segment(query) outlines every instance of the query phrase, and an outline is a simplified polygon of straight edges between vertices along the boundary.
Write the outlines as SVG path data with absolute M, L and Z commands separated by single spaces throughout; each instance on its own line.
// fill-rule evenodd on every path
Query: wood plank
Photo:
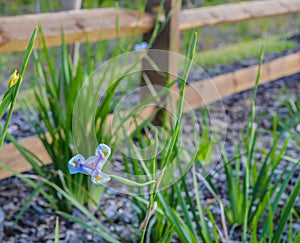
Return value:
M 227 23 L 231 23 L 249 20 L 254 19 L 274 16 L 293 13 L 300 13 L 300 0 L 268 0 L 266 1 L 252 1 L 219 5 L 215 6 L 183 10 L 181 13 L 180 30 L 186 30 L 190 29 L 217 25 Z
M 46 38 L 47 46 L 57 46 L 61 44 L 61 30 L 64 29 L 66 43 L 69 44 L 77 42 L 94 41 L 117 38 L 127 36 L 132 36 L 147 33 L 153 28 L 154 22 L 152 15 L 145 13 L 142 17 L 135 11 L 112 8 L 103 8 L 101 9 L 91 9 L 35 14 L 24 15 L 9 17 L 0 17 L 0 53 L 7 52 L 21 51 L 26 49 L 28 41 L 35 26 L 41 24 Z M 220 5 L 216 6 L 191 9 L 181 10 L 179 28 L 181 31 L 190 29 L 227 23 L 238 22 L 253 19 L 300 12 L 300 0 L 269 0 L 265 1 L 253 1 Z M 115 30 L 117 25 L 119 25 L 119 30 Z M 36 47 L 40 46 L 36 41 Z
M 26 49 L 29 40 L 32 32 L 35 26 L 41 25 L 43 29 L 47 46 L 56 46 L 61 44 L 61 31 L 64 30 L 66 43 L 70 43 L 102 40 L 115 38 L 119 37 L 139 35 L 147 32 L 152 28 L 154 19 L 148 13 L 140 17 L 138 12 L 129 10 L 125 10 L 113 8 L 104 8 L 100 9 L 78 10 L 56 12 L 50 13 L 32 14 L 9 17 L 0 17 L 0 52 L 6 52 L 21 51 Z M 37 48 L 39 45 L 38 40 L 36 44 Z M 115 27 L 119 25 L 119 30 Z
M 258 70 L 258 66 L 253 66 L 246 68 L 242 69 L 207 80 L 203 80 L 193 83 L 186 88 L 185 99 L 187 103 L 190 107 L 194 109 L 204 106 L 205 104 L 209 104 L 220 99 L 228 96 L 248 89 L 253 88 Z M 261 73 L 260 84 L 272 81 L 295 73 L 300 72 L 300 53 L 296 53 L 283 57 L 279 58 L 267 63 L 263 64 Z M 191 108 L 186 107 L 185 108 L 186 111 Z
M 0 161 L 4 163 L 10 167 L 14 170 L 18 172 L 23 172 L 31 169 L 30 165 L 23 157 L 13 144 L 6 144 L 0 151 Z M 50 159 L 47 153 L 38 137 L 35 136 L 33 137 L 26 138 L 20 141 L 20 144 L 31 151 L 37 156 L 46 164 L 50 163 Z M 6 178 L 12 176 L 12 174 L 6 170 L 1 167 L 0 168 L 0 179 Z

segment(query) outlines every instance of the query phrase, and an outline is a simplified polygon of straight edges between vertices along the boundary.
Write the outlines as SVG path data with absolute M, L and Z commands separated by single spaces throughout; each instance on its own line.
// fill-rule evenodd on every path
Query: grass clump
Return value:
M 240 241 L 247 243 L 251 237 L 252 242 L 280 242 L 287 232 L 287 239 L 291 242 L 300 237 L 299 232 L 286 231 L 290 223 L 298 214 L 294 208 L 297 197 L 300 191 L 300 178 L 296 180 L 291 192 L 291 196 L 286 200 L 286 204 L 281 208 L 278 203 L 284 200 L 284 194 L 300 163 L 298 159 L 292 159 L 294 164 L 290 170 L 284 170 L 281 176 L 277 177 L 275 172 L 284 161 L 290 139 L 284 137 L 285 132 L 294 126 L 297 122 L 298 113 L 289 120 L 278 133 L 278 117 L 274 116 L 274 126 L 271 147 L 263 148 L 256 143 L 259 136 L 255 123 L 255 101 L 260 75 L 259 71 L 252 98 L 251 112 L 248 122 L 247 130 L 244 136 L 243 143 L 237 145 L 232 159 L 224 151 L 222 156 L 224 164 L 229 205 L 225 205 L 223 198 L 224 196 L 212 179 L 211 175 L 207 172 L 208 176 L 204 178 L 199 170 L 205 170 L 203 161 L 198 156 L 194 158 L 191 172 L 181 171 L 181 178 L 169 187 L 157 192 L 153 191 L 150 195 L 150 200 L 147 196 L 139 195 L 133 197 L 133 201 L 138 209 L 137 216 L 141 225 L 142 233 L 141 242 L 169 242 L 178 237 L 180 242 L 227 242 L 231 240 L 231 231 L 237 229 L 241 234 Z M 149 164 L 154 163 L 154 167 L 141 166 L 149 177 L 153 176 L 155 169 L 164 171 L 162 164 L 170 163 L 174 158 L 174 152 L 171 158 L 164 156 L 167 150 Z M 207 205 L 201 192 L 205 188 L 209 191 L 214 202 Z M 162 126 L 171 130 L 170 134 L 176 134 L 176 126 L 170 128 L 167 123 Z M 219 208 L 220 214 L 213 212 L 212 207 Z M 173 151 L 180 150 L 176 143 L 174 143 Z M 141 142 L 144 138 L 141 133 L 137 139 Z M 148 163 L 140 158 L 139 163 Z M 189 157 L 185 156 L 183 160 L 189 161 Z M 192 176 L 193 184 L 188 183 Z M 124 158 L 129 167 L 130 162 Z M 260 66 L 262 62 L 262 54 L 261 53 Z M 175 137 L 170 136 L 170 142 Z M 200 146 L 199 150 L 206 149 Z M 154 143 L 157 143 L 157 135 Z M 163 161 L 167 157 L 169 161 Z M 201 137 L 200 141 L 206 137 Z

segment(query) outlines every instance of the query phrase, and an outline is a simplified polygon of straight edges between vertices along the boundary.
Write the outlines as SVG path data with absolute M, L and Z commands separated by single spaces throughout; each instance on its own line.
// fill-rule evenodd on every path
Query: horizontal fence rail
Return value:
M 113 8 L 104 8 L 102 9 L 78 10 L 65 11 L 49 13 L 33 14 L 11 17 L 0 17 L 0 52 L 6 52 L 21 51 L 26 49 L 29 40 L 32 32 L 35 26 L 41 25 L 46 41 L 46 46 L 57 46 L 61 44 L 62 29 L 64 32 L 65 42 L 69 44 L 77 42 L 95 41 L 142 34 L 151 30 L 154 21 L 152 15 L 146 14 L 139 16 L 138 12 Z M 38 40 L 36 42 L 36 47 L 40 46 Z
M 15 171 L 21 173 L 30 170 L 32 167 L 22 155 L 11 142 L 0 149 L 0 161 L 7 165 Z M 32 136 L 18 141 L 20 145 L 31 151 L 34 154 L 46 165 L 51 163 L 50 158 L 41 141 L 38 136 Z M 135 123 L 128 121 L 122 124 L 126 130 L 128 135 L 134 131 L 137 128 L 135 127 L 141 124 L 155 112 L 156 106 L 148 106 L 142 110 L 136 113 L 137 117 L 136 118 Z M 0 167 L 0 180 L 9 177 L 13 175 L 10 172 Z M 107 117 L 106 124 L 106 129 L 110 129 L 112 120 L 113 118 L 113 114 L 111 114 Z M 51 137 L 47 132 L 46 137 L 49 142 L 51 142 Z M 122 117 L 127 115 L 123 114 Z M 119 125 L 118 123 L 114 125 Z
M 195 109 L 201 107 L 219 100 L 230 95 L 249 89 L 254 87 L 255 82 L 258 71 L 258 65 L 245 68 L 232 72 L 218 76 L 214 77 L 210 79 L 198 81 L 192 84 L 192 86 L 187 86 L 185 96 L 185 101 L 189 104 L 191 108 Z M 300 72 L 300 53 L 296 53 L 287 56 L 281 57 L 269 62 L 263 64 L 261 70 L 261 76 L 259 82 L 261 84 L 268 82 Z M 218 93 L 215 92 L 216 89 Z
M 270 0 L 268 1 L 254 1 L 226 4 L 209 7 L 198 8 L 194 9 L 189 9 L 182 11 L 182 14 L 180 22 L 180 29 L 185 30 L 202 27 L 212 26 L 220 24 L 239 22 L 253 19 L 276 16 L 281 15 L 300 12 L 300 0 Z
M 149 32 L 154 27 L 154 19 L 152 15 L 146 13 L 141 16 L 138 12 L 129 10 L 110 8 L 102 9 L 78 10 L 59 12 L 35 14 L 0 18 L 0 52 L 12 52 L 25 50 L 34 27 L 40 24 L 43 28 L 47 46 L 57 46 L 61 44 L 61 34 L 63 28 L 64 30 L 66 44 L 78 42 L 95 41 L 142 34 Z M 184 10 L 180 12 L 179 27 L 181 31 L 190 29 L 227 23 L 238 22 L 253 19 L 300 12 L 300 0 L 270 0 L 268 1 L 255 1 L 221 5 L 215 6 Z M 40 46 L 37 40 L 36 47 Z
M 218 76 L 211 79 L 198 81 L 194 83 L 186 88 L 185 99 L 188 105 L 189 106 L 184 109 L 189 112 L 190 108 L 196 109 L 230 95 L 253 87 L 256 77 L 258 69 L 258 65 L 238 70 L 234 72 Z M 262 65 L 260 84 L 264 83 L 293 74 L 294 73 L 300 72 L 300 52 L 276 59 Z M 1 149 L 0 157 L 0 161 L 4 163 L 18 172 L 24 172 L 32 168 L 31 166 L 14 146 L 13 144 L 8 144 Z M 20 141 L 20 144 L 31 151 L 47 165 L 51 162 L 49 157 L 39 138 L 37 136 L 26 138 Z M 139 124 L 153 113 L 151 106 L 141 112 L 138 124 Z M 0 179 L 6 178 L 12 175 L 10 172 L 0 167 Z M 111 114 L 108 119 L 107 127 L 109 127 L 113 114 Z M 130 127 L 126 130 L 129 132 L 134 130 L 134 127 Z M 217 90 L 218 94 L 214 91 Z M 174 92 L 180 92 L 178 90 Z

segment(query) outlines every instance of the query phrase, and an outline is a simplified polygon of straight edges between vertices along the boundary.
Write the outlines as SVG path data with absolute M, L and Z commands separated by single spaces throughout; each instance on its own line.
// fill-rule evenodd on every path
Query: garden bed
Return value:
M 54 238 L 55 219 L 57 215 L 45 201 L 38 194 L 31 203 L 29 208 L 21 218 L 17 225 L 13 227 L 13 223 L 18 213 L 24 204 L 27 197 L 31 195 L 32 191 L 30 187 L 17 178 L 13 177 L 0 181 L 0 189 L 1 193 L 0 204 L 6 216 L 4 226 L 4 242 L 52 242 Z M 288 117 L 288 111 L 284 102 L 293 96 L 299 100 L 300 80 L 300 74 L 296 74 L 285 78 L 262 85 L 258 88 L 258 92 L 256 102 L 256 110 L 261 123 L 257 124 L 259 130 L 259 143 L 268 144 L 272 137 L 267 131 L 272 129 L 272 115 L 277 113 L 280 118 Z M 133 212 L 133 205 L 130 201 L 128 196 L 109 191 L 102 199 L 100 206 L 107 215 L 106 219 L 98 213 L 96 213 L 101 221 L 108 226 L 111 232 L 119 236 L 123 242 L 132 242 L 138 233 L 138 222 Z M 249 115 L 250 109 L 252 90 L 248 90 L 228 97 L 223 100 L 228 127 L 225 148 L 229 157 L 234 156 L 234 144 L 241 141 L 240 131 L 245 129 Z M 97 236 L 91 233 L 77 224 L 60 217 L 60 239 L 66 242 L 105 242 Z M 15 137 L 20 138 L 33 135 L 33 131 L 26 122 L 22 112 L 16 111 L 13 116 L 10 127 L 10 131 Z M 224 172 L 221 163 L 217 165 L 218 169 L 213 171 L 213 181 L 221 193 L 224 205 L 228 205 L 228 198 Z M 291 142 L 288 146 L 287 153 L 295 158 L 300 158 L 300 152 L 295 143 Z M 238 227 L 230 229 L 230 239 L 240 241 L 241 229 Z M 203 200 L 205 205 L 212 198 L 211 194 L 204 188 L 201 192 L 204 197 Z M 278 177 L 282 172 L 283 168 L 291 166 L 289 162 L 283 161 L 276 173 Z M 243 60 L 243 64 L 239 64 L 235 66 L 221 68 L 223 71 L 228 69 L 231 71 L 248 62 Z M 300 223 L 298 222 L 293 224 L 293 231 L 300 231 Z M 283 198 L 286 198 L 294 183 L 290 183 Z M 82 218 L 84 217 L 75 209 L 72 215 Z M 216 215 L 219 213 L 219 209 L 216 205 L 211 211 Z M 295 207 L 300 208 L 300 197 L 297 198 Z M 299 176 L 300 169 L 298 169 L 292 182 L 296 180 L 297 175 Z M 219 67 L 214 71 L 219 74 Z M 214 103 L 209 107 L 214 110 Z M 250 66 L 252 61 L 248 60 Z M 213 75 L 213 71 L 209 72 Z M 284 204 L 283 200 L 280 204 Z

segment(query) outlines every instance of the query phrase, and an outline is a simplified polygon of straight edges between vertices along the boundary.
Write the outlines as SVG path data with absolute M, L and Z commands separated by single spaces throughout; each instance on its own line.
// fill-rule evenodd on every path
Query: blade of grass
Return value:
M 191 39 L 190 47 L 191 47 L 188 53 L 187 61 L 188 61 L 187 65 L 184 72 L 181 83 L 179 104 L 177 118 L 174 130 L 174 134 L 167 147 L 167 153 L 165 158 L 163 159 L 168 163 L 170 159 L 170 158 L 179 135 L 181 120 L 182 120 L 182 116 L 184 103 L 184 96 L 186 85 L 188 75 L 191 68 L 195 52 L 197 40 L 197 32 L 195 32 L 193 38 L 194 39 Z
M 296 231 L 293 242 L 300 242 L 300 232 L 297 233 Z
M 213 242 L 218 243 L 220 242 L 219 239 L 217 224 L 216 223 L 213 215 L 210 210 L 207 211 L 211 224 L 212 224 L 213 232 L 214 237 Z
M 55 243 L 59 243 L 59 219 L 57 216 L 56 220 L 55 233 Z
M 158 192 L 157 195 L 162 206 L 164 210 L 164 214 L 168 219 L 170 221 L 173 223 L 177 233 L 182 242 L 191 242 L 190 234 L 185 230 L 182 227 L 182 226 L 178 220 L 179 217 L 174 215 L 176 214 L 174 213 L 178 214 L 172 210 L 165 199 L 161 192 Z
M 204 211 L 202 206 L 201 203 L 198 187 L 198 183 L 196 173 L 196 168 L 194 164 L 192 168 L 193 175 L 194 191 L 195 189 L 196 202 L 201 223 L 202 228 L 203 229 L 199 232 L 202 237 L 205 243 L 206 242 L 212 242 L 212 240 L 208 225 L 206 220 L 205 219 Z M 192 207 L 193 207 L 193 205 L 189 205 Z M 199 229 L 197 230 L 199 231 Z
M 300 190 L 300 178 L 298 178 L 298 180 L 292 191 L 288 200 L 286 206 L 283 210 L 280 217 L 279 222 L 276 228 L 272 242 L 276 243 L 281 241 L 281 236 L 284 230 L 284 228 L 288 219 L 289 215 L 292 210 L 294 203 L 296 199 L 299 194 Z
M 192 233 L 196 236 L 197 235 L 195 230 L 193 226 L 193 223 L 191 219 L 189 214 L 189 210 L 187 208 L 186 202 L 185 202 L 183 197 L 182 195 L 182 191 L 180 190 L 178 184 L 180 183 L 175 183 L 174 186 L 176 193 L 176 194 L 178 198 L 179 204 L 182 210 L 183 214 L 183 216 L 188 227 Z
M 224 153 L 223 152 L 222 156 L 224 163 L 225 172 L 226 176 L 226 180 L 228 188 L 229 193 L 230 205 L 231 210 L 233 219 L 233 222 L 241 223 L 239 221 L 240 210 L 240 206 L 239 202 L 238 197 L 240 193 L 239 184 L 239 178 L 236 179 L 234 176 L 231 166 L 231 165 L 226 154 Z M 237 177 L 238 177 L 239 174 L 237 174 Z
M 174 216 L 176 221 L 179 222 L 180 227 L 183 229 L 186 235 L 189 235 L 189 239 L 190 238 L 188 242 L 194 243 L 198 243 L 199 241 L 196 236 L 180 217 L 176 210 L 172 209 L 173 216 Z
M 197 216 L 195 207 L 193 202 L 189 194 L 189 189 L 185 181 L 186 177 L 185 175 L 184 177 L 180 180 L 186 196 L 186 200 L 185 202 L 181 195 L 178 195 L 178 197 L 181 197 L 182 203 L 187 204 L 190 208 L 190 210 L 193 216 L 194 221 L 196 225 L 197 230 L 202 239 L 205 241 L 205 238 L 203 234 L 199 220 L 199 219 Z M 202 216 L 205 214 L 201 214 L 203 213 L 199 211 L 199 207 L 198 206 L 198 211 L 200 215 L 200 220 L 202 223 Z M 195 187 L 194 190 L 195 190 L 196 198 L 196 203 L 197 201 L 198 186 L 197 188 Z M 191 221 L 190 224 L 189 222 L 190 228 L 194 230 L 192 225 L 192 221 L 190 220 Z M 175 187 L 177 194 L 181 192 L 181 190 L 177 190 L 176 187 Z M 185 217 L 189 217 L 188 213 L 187 215 L 186 213 Z M 206 230 L 205 228 L 202 229 Z M 180 166 L 179 167 L 180 169 Z M 195 186 L 195 183 L 194 185 Z
M 276 211 L 280 201 L 282 195 L 287 187 L 290 180 L 298 167 L 300 163 L 299 162 L 293 166 L 290 172 L 286 175 L 285 171 L 283 172 L 281 177 L 278 179 L 278 183 L 277 183 L 274 185 L 274 189 L 272 190 L 271 195 L 273 195 L 276 191 L 276 196 L 272 203 L 271 208 L 274 213 Z M 262 235 L 263 236 L 265 236 L 267 232 L 269 221 L 265 221 L 263 228 Z M 283 178 L 285 178 L 283 182 L 280 187 L 279 191 L 277 191 L 278 189 L 278 185 L 277 185 L 281 180 L 282 182 Z
M 7 117 L 2 133 L 0 140 L 0 148 L 2 147 L 6 134 L 8 126 L 10 122 L 14 108 L 18 94 L 20 87 L 21 84 L 23 80 L 25 70 L 26 70 L 28 62 L 34 46 L 34 43 L 37 32 L 37 27 L 35 27 L 35 28 L 32 35 L 27 47 L 23 63 L 19 76 L 19 78 L 14 88 L 14 91 L 11 98 L 11 103 L 9 111 Z M 6 100 L 4 104 L 5 106 L 7 105 L 7 101 Z
M 14 93 L 14 86 L 13 88 L 8 90 L 4 96 L 1 102 L 0 109 L 0 117 L 1 119 L 7 109 L 10 103 L 11 103 L 12 97 Z
M 156 243 L 163 243 L 168 242 L 171 240 L 167 240 L 173 235 L 174 230 L 174 226 L 171 226 L 170 228 L 161 239 L 158 239 L 160 240 Z
M 72 216 L 72 215 L 62 211 L 57 211 L 58 214 L 71 221 L 75 223 L 77 223 L 86 229 L 87 229 L 101 237 L 103 237 L 103 232 L 98 228 L 91 225 L 76 217 Z
M 254 126 L 255 112 L 255 100 L 257 92 L 259 82 L 261 74 L 261 68 L 263 59 L 264 51 L 264 45 L 261 49 L 259 60 L 259 64 L 258 71 L 256 79 L 252 98 L 251 111 L 247 129 L 247 134 L 250 139 L 249 146 L 247 149 L 248 154 L 247 159 L 247 161 L 245 167 L 244 181 L 243 190 L 243 199 L 242 210 L 244 214 L 243 217 L 243 224 L 242 243 L 246 243 L 247 239 L 248 223 L 248 201 L 249 191 L 250 175 L 251 163 L 253 154 L 254 144 L 255 144 L 256 130 Z
M 36 157 L 32 157 L 35 156 L 35 155 L 30 152 L 30 151 L 19 144 L 13 137 L 14 136 L 9 135 L 8 137 L 9 139 L 20 152 L 22 155 L 29 163 L 32 167 L 33 169 L 39 176 L 46 177 L 46 175 L 43 171 L 41 167 L 36 161 Z
M 16 218 L 13 224 L 13 226 L 17 225 L 19 221 L 25 212 L 29 207 L 31 203 L 35 196 L 39 193 L 40 189 L 44 186 L 44 183 L 40 183 L 34 190 L 31 194 L 26 200 L 25 204 L 24 205 L 21 209 L 16 216 Z

